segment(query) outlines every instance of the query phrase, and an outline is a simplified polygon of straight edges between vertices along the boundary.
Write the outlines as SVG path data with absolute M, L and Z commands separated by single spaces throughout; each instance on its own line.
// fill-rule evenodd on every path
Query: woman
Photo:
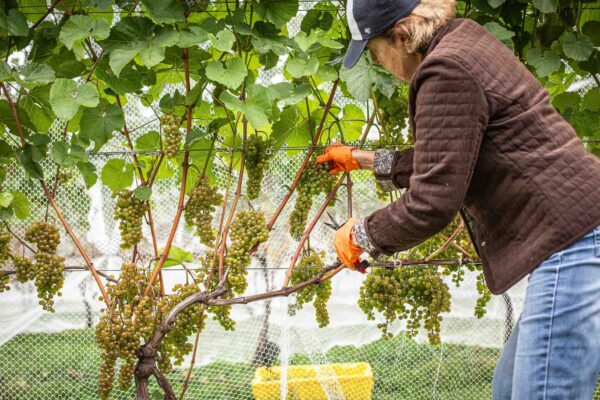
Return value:
M 557 399 L 566 400 L 591 399 L 600 366 L 600 161 L 585 150 L 574 131 L 550 105 L 548 94 L 534 77 L 504 45 L 472 20 L 454 19 L 454 0 L 348 0 L 348 22 L 353 38 L 344 61 L 344 67 L 352 67 L 367 46 L 374 60 L 402 81 L 409 81 L 409 120 L 415 148 L 399 152 L 358 150 L 337 144 L 328 148 L 318 161 L 330 163 L 334 170 L 372 169 L 379 180 L 409 189 L 397 201 L 363 219 L 352 219 L 336 232 L 335 245 L 340 260 L 352 269 L 363 251 L 390 254 L 418 245 L 447 226 L 459 211 L 468 225 L 472 240 L 483 263 L 487 285 L 494 294 L 503 293 L 527 275 L 529 280 L 522 314 L 504 349 L 494 374 L 493 398 L 518 400 Z

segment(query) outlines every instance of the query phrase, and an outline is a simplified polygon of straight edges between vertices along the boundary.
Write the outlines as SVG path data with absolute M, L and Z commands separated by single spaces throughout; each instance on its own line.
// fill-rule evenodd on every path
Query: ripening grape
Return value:
M 25 236 L 25 240 L 36 244 L 38 252 L 54 254 L 60 242 L 60 234 L 57 227 L 42 221 L 35 221 L 27 230 Z
M 114 219 L 119 221 L 119 227 L 121 235 L 121 249 L 127 249 L 132 248 L 140 242 L 142 238 L 142 229 L 143 217 L 148 208 L 146 202 L 137 198 L 132 191 L 126 189 L 119 192 L 115 206 L 114 213 Z
M 56 250 L 60 242 L 60 234 L 57 227 L 42 221 L 35 221 L 27 230 L 25 236 L 25 240 L 36 244 L 37 248 L 35 255 L 35 266 L 30 266 L 31 262 L 20 258 L 15 258 L 15 268 L 18 268 L 19 274 L 17 279 L 21 281 L 33 277 L 39 299 L 39 304 L 47 311 L 54 312 L 54 295 L 61 296 L 60 290 L 62 289 L 64 282 L 64 258 L 56 255 Z
M 485 282 L 485 279 L 483 273 L 480 273 L 477 277 L 476 286 L 479 296 L 477 300 L 475 308 L 474 313 L 477 318 L 481 318 L 487 313 L 486 307 L 491 299 L 491 293 Z
M 311 160 L 302 173 L 297 188 L 298 195 L 294 207 L 289 217 L 290 231 L 291 236 L 297 240 L 301 237 L 305 230 L 309 212 L 313 204 L 313 198 L 321 193 L 328 195 L 333 189 L 336 179 L 334 175 L 329 174 L 327 164 L 318 164 Z M 330 205 L 334 203 L 333 199 Z
M 261 186 L 265 170 L 268 165 L 269 161 L 272 157 L 272 153 L 270 149 L 274 144 L 271 138 L 265 139 L 257 135 L 251 135 L 246 142 L 246 167 L 248 176 L 247 187 L 247 197 L 252 200 L 258 198 L 261 190 Z
M 0 293 L 11 290 L 10 289 L 9 282 L 9 276 L 4 274 L 1 270 L 0 273 Z
M 389 325 L 396 320 L 406 320 L 407 336 L 414 337 L 422 326 L 426 330 L 431 344 L 437 344 L 441 342 L 440 331 L 442 318 L 441 313 L 450 311 L 450 295 L 448 286 L 443 282 L 441 274 L 437 270 L 423 267 L 406 267 L 391 269 L 382 268 L 373 270 L 366 278 L 360 290 L 359 306 L 371 321 L 375 316 L 375 312 L 381 313 L 387 322 L 377 325 L 382 331 L 384 337 L 391 337 L 393 333 L 389 332 Z
M 11 239 L 11 234 L 3 229 L 0 229 L 0 266 L 2 266 L 10 257 L 10 249 L 9 247 Z
M 331 295 L 332 291 L 331 280 L 327 280 L 315 285 L 307 286 L 296 293 L 296 300 L 295 309 L 301 309 L 303 305 L 312 302 L 316 312 L 316 319 L 319 327 L 323 328 L 329 324 L 329 314 L 327 308 L 327 302 Z M 309 251 L 301 260 L 299 264 L 294 269 L 291 280 L 292 286 L 309 280 L 322 271 L 325 266 L 323 259 L 325 253 L 317 253 L 313 251 Z
M 234 293 L 241 294 L 244 292 L 247 286 L 246 275 L 246 267 L 250 264 L 251 259 L 247 252 L 256 244 L 265 242 L 268 238 L 268 232 L 266 225 L 264 212 L 260 212 L 251 210 L 237 212 L 235 219 L 232 224 L 229 236 L 231 240 L 231 244 L 227 250 L 227 254 L 225 258 L 225 268 L 229 268 L 228 281 L 229 286 Z
M 180 120 L 171 114 L 164 114 L 160 119 L 162 129 L 165 135 L 165 152 L 168 157 L 175 157 L 178 153 L 181 145 L 182 139 L 182 135 L 180 129 Z
M 192 284 L 173 286 L 173 293 L 160 298 L 158 285 L 155 285 L 150 295 L 144 297 L 143 293 L 149 278 L 148 273 L 134 264 L 124 264 L 121 269 L 121 274 L 117 282 L 110 282 L 107 286 L 107 292 L 112 304 L 112 309 L 104 311 L 96 328 L 96 341 L 102 352 L 101 356 L 103 361 L 100 371 L 99 382 L 99 394 L 101 399 L 107 399 L 112 390 L 118 365 L 119 365 L 118 384 L 124 390 L 131 386 L 137 359 L 136 351 L 153 336 L 173 307 L 188 297 L 199 292 L 199 288 Z M 172 329 L 163 339 L 158 348 L 157 361 L 158 368 L 164 373 L 169 373 L 173 365 L 180 365 L 187 354 L 192 351 L 192 346 L 188 341 L 189 336 L 198 329 L 203 308 L 202 304 L 196 304 L 183 310 L 175 320 Z
M 390 99 L 385 96 L 380 96 L 378 103 L 382 117 L 385 123 L 385 132 L 380 130 L 380 144 L 386 146 L 392 146 L 404 143 L 403 130 L 407 127 L 408 109 L 408 94 L 407 85 L 399 85 L 397 89 Z
M 195 186 L 189 194 L 189 201 L 184 216 L 185 220 L 187 224 L 195 226 L 195 233 L 199 236 L 201 243 L 208 245 L 212 245 L 215 239 L 214 231 L 212 227 L 213 215 L 216 206 L 220 205 L 224 199 L 218 192 L 218 187 L 210 185 L 206 177 L 199 177 Z
M 13 260 L 13 265 L 15 269 L 16 273 L 16 278 L 20 283 L 24 283 L 31 280 L 35 279 L 37 273 L 35 265 L 31 260 L 23 257 L 15 257 Z

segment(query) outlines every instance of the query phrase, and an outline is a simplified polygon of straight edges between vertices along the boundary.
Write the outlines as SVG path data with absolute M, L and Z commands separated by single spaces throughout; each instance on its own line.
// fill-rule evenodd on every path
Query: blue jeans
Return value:
M 600 225 L 576 242 L 554 254 L 540 264 L 530 275 L 522 313 L 504 348 L 495 370 L 492 388 L 493 400 L 591 400 L 600 369 Z

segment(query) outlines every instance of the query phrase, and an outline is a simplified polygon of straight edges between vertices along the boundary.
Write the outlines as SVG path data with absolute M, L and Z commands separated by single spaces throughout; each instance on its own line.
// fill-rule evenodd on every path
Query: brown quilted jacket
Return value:
M 600 224 L 600 160 L 586 151 L 573 129 L 550 105 L 548 93 L 508 48 L 475 22 L 456 18 L 437 33 L 410 83 L 409 98 L 409 121 L 414 140 L 414 149 L 395 153 L 389 177 L 397 187 L 410 187 L 400 199 L 364 219 L 364 230 L 373 247 L 386 254 L 405 250 L 421 243 L 448 225 L 458 212 L 462 214 L 483 264 L 487 284 L 495 295 L 504 292 L 530 272 L 547 257 L 570 244 Z

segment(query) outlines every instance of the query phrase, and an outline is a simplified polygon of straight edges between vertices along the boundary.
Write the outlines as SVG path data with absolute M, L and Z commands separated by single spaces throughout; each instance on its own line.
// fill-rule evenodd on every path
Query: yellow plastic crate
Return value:
M 371 400 L 374 385 L 372 368 L 369 363 L 344 363 L 342 364 L 310 365 L 304 365 L 288 366 L 287 371 L 287 383 L 288 391 L 287 400 L 327 400 L 325 389 L 329 387 L 333 389 L 341 388 L 346 400 Z M 280 400 L 281 394 L 281 367 L 275 366 L 268 369 L 264 367 L 256 369 L 252 385 L 253 394 L 256 400 Z

